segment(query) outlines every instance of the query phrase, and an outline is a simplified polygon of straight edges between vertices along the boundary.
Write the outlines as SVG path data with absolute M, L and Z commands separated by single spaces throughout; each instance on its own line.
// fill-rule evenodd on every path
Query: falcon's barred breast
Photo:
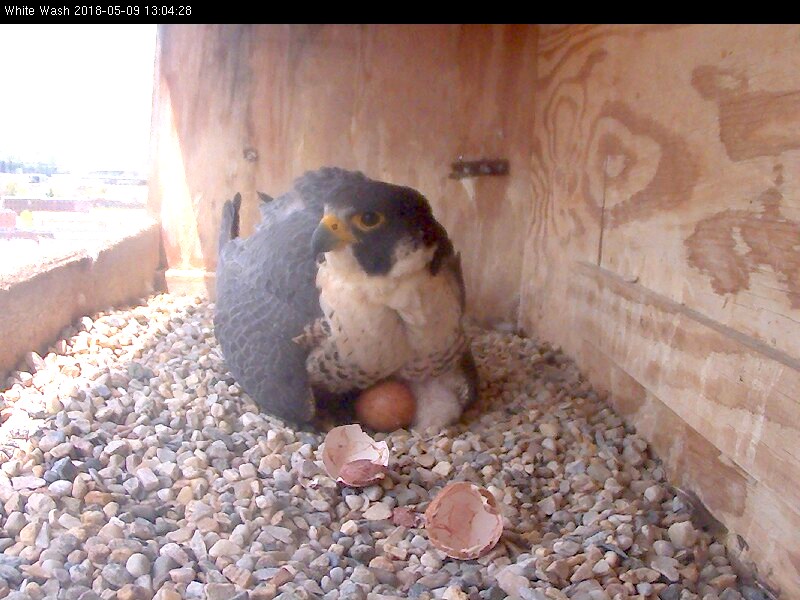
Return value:
M 308 421 L 314 414 L 314 397 L 343 397 L 393 377 L 409 383 L 417 398 L 416 427 L 441 426 L 454 421 L 476 394 L 477 375 L 462 324 L 465 294 L 460 261 L 444 228 L 437 222 L 426 199 L 414 189 L 369 179 L 364 174 L 326 167 L 299 177 L 290 193 L 262 204 L 262 221 L 249 238 L 238 239 L 239 196 L 224 207 L 217 280 L 216 333 L 231 372 L 265 411 L 296 421 Z

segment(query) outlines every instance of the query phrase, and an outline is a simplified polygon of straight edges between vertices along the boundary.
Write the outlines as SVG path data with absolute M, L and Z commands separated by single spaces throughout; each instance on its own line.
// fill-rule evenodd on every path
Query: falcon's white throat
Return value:
M 396 248 L 394 266 L 387 275 L 367 275 L 361 268 L 349 247 L 327 253 L 318 270 L 317 285 L 320 290 L 320 305 L 332 331 L 322 350 L 332 355 L 334 349 L 340 358 L 340 368 L 347 372 L 366 374 L 359 384 L 369 380 L 369 385 L 392 375 L 415 379 L 425 379 L 451 367 L 465 346 L 461 325 L 460 289 L 459 283 L 451 270 L 445 269 L 432 276 L 428 266 L 437 248 L 402 243 Z M 352 382 L 342 382 L 342 388 L 352 386 Z

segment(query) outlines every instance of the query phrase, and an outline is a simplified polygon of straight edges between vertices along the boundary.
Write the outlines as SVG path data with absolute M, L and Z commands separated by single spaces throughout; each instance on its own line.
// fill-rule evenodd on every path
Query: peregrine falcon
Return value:
M 477 394 L 477 372 L 462 324 L 465 296 L 460 260 L 443 226 L 437 222 L 426 199 L 416 190 L 366 178 L 362 173 L 324 167 L 297 178 L 291 191 L 274 200 L 262 195 L 260 224 L 249 238 L 238 238 L 240 195 L 224 204 L 217 276 L 215 331 L 231 373 L 266 412 L 297 422 L 309 422 L 314 416 L 318 402 L 346 402 L 362 390 L 390 377 L 407 383 L 418 401 L 414 428 L 440 427 L 455 422 Z

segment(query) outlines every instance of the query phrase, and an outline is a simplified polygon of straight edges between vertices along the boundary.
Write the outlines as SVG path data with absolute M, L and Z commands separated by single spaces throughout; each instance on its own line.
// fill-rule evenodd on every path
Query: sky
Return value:
M 155 55 L 156 25 L 18 25 L 0 25 L 0 143 L 0 159 L 8 157 L 33 161 L 54 160 L 61 168 L 69 170 L 128 170 L 147 171 Z

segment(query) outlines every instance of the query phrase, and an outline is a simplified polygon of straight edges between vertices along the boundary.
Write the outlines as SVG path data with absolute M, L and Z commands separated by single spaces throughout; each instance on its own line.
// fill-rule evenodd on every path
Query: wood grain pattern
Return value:
M 256 190 L 278 195 L 306 170 L 329 164 L 361 170 L 370 176 L 418 188 L 429 200 L 462 254 L 471 312 L 481 320 L 515 320 L 518 308 L 525 216 L 530 209 L 529 132 L 533 127 L 533 90 L 537 28 L 532 26 L 436 26 L 163 26 L 159 32 L 159 89 L 155 113 L 157 158 L 152 179 L 151 209 L 161 215 L 169 268 L 182 270 L 200 268 L 213 272 L 216 262 L 216 238 L 221 204 L 237 190 L 243 193 L 243 233 L 249 233 L 257 219 Z M 456 181 L 448 178 L 451 162 L 459 158 L 509 158 L 513 176 Z
M 762 577 L 789 590 L 800 586 L 800 574 L 786 570 L 787 560 L 800 561 L 800 548 L 796 543 L 797 529 L 763 531 L 763 522 L 800 523 L 800 478 L 786 475 L 800 472 L 800 424 L 790 416 L 797 410 L 797 392 L 800 388 L 800 362 L 640 286 L 594 265 L 576 263 L 569 294 L 579 304 L 577 324 L 583 343 L 579 357 L 595 382 L 612 392 L 612 402 L 637 425 L 637 429 L 652 442 L 678 483 L 696 492 L 713 514 L 750 546 L 749 554 L 761 568 Z M 603 373 L 610 368 L 622 370 L 621 381 L 611 381 Z
M 599 263 L 724 323 L 790 354 L 800 356 L 800 138 L 800 69 L 800 29 L 796 27 L 583 27 L 543 29 L 540 38 L 536 142 L 533 160 L 536 225 L 530 233 L 525 270 L 529 293 L 523 293 L 523 317 L 547 331 L 546 312 L 539 303 L 545 293 L 560 297 L 565 288 L 537 271 L 545 269 L 563 272 L 551 259 L 543 268 L 536 256 L 564 255 L 589 261 L 593 245 Z
M 796 565 L 798 561 L 797 534 L 800 523 L 797 507 L 778 496 L 729 460 L 699 432 L 695 430 L 630 375 L 605 352 L 586 339 L 580 354 L 583 366 L 596 387 L 609 393 L 609 399 L 614 408 L 630 422 L 635 423 L 639 434 L 648 439 L 670 474 L 671 482 L 681 489 L 696 494 L 714 520 L 721 520 L 725 530 L 719 530 L 719 523 L 709 522 L 700 514 L 699 523 L 710 527 L 728 545 L 729 555 L 751 573 L 757 573 L 761 583 L 774 590 L 794 590 L 798 586 Z
M 800 296 L 800 105 L 800 28 L 739 26 L 542 26 L 539 36 L 532 171 L 534 203 L 525 249 L 520 325 L 564 346 L 661 453 L 676 483 L 693 489 L 723 523 L 746 541 L 767 582 L 785 590 L 800 590 L 797 524 L 800 520 Z
M 705 315 L 791 355 L 800 356 L 800 126 L 800 27 L 696 27 L 644 32 L 638 36 L 615 36 L 603 47 L 607 53 L 592 84 L 612 92 L 611 98 L 591 97 L 601 106 L 599 118 L 592 124 L 591 151 L 586 166 L 590 182 L 586 201 L 603 208 L 603 239 L 601 264 Z

